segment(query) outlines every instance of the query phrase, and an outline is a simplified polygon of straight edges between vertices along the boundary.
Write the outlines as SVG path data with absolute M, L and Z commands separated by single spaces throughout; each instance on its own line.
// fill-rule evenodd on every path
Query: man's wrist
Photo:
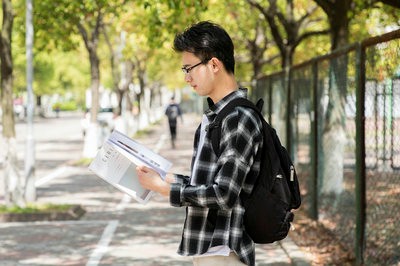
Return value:
M 162 192 L 160 194 L 166 197 L 169 197 L 170 193 L 171 185 L 167 182 L 165 182 L 165 185 Z
M 167 184 L 176 183 L 176 181 L 175 174 L 171 173 L 167 173 L 167 175 L 165 177 L 165 182 L 169 183 Z

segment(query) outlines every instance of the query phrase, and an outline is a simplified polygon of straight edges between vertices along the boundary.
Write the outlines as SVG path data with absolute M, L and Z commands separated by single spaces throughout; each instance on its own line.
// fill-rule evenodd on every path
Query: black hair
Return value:
M 234 55 L 234 46 L 229 34 L 219 25 L 206 20 L 192 25 L 184 31 L 176 35 L 174 41 L 174 50 L 178 52 L 189 52 L 200 58 L 204 62 L 214 57 L 218 58 L 223 64 L 228 73 L 234 73 L 235 62 Z

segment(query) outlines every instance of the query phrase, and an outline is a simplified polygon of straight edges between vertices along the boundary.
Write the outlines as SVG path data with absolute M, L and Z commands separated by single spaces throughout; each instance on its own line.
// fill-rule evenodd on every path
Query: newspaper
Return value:
M 141 165 L 145 165 L 153 169 L 160 174 L 161 178 L 165 179 L 167 172 L 171 167 L 172 163 L 156 153 L 118 131 L 114 130 L 99 150 L 96 156 L 89 166 L 89 169 L 101 178 L 118 189 L 124 192 L 139 202 L 145 204 L 151 197 L 153 193 L 152 191 L 145 189 L 139 183 L 136 171 L 136 166 Z

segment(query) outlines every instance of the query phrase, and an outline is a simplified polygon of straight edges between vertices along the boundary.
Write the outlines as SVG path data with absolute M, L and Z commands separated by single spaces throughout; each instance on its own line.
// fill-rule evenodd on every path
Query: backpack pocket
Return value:
M 278 173 L 275 177 L 272 184 L 271 190 L 271 194 L 275 195 L 278 199 L 290 205 L 291 201 L 291 192 L 289 186 L 282 170 L 281 168 Z
M 260 187 L 255 191 L 255 194 L 252 198 L 251 202 L 248 202 L 244 217 L 244 223 L 246 231 L 255 243 L 263 243 L 261 244 L 272 243 L 281 240 L 287 236 L 290 228 L 290 222 L 293 221 L 293 214 L 289 211 L 289 204 L 284 201 L 276 195 L 268 191 L 264 187 Z

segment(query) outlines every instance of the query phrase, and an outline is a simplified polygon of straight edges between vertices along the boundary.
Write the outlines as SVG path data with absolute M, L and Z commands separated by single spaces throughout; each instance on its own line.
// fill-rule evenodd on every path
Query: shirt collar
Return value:
M 204 114 L 208 117 L 209 121 L 212 121 L 213 117 L 217 114 L 225 107 L 227 103 L 234 99 L 241 97 L 247 98 L 247 94 L 248 90 L 245 88 L 239 88 L 238 90 L 234 91 L 227 95 L 215 104 L 210 97 L 207 98 L 207 102 L 209 107 L 210 108 L 206 110 Z

